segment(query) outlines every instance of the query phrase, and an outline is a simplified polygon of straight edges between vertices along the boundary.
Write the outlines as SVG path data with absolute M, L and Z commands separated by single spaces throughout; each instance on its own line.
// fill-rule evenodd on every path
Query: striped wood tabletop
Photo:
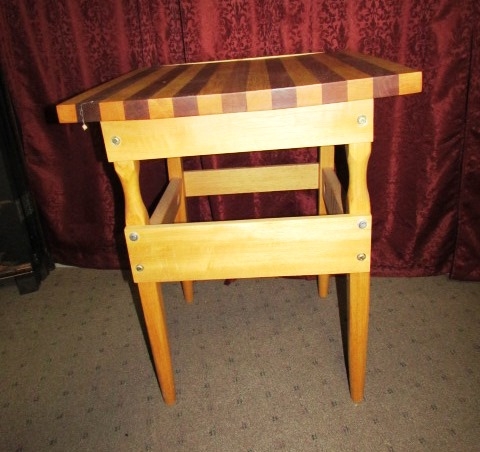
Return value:
M 416 93 L 421 91 L 422 79 L 421 72 L 390 61 L 348 51 L 332 53 L 316 53 L 212 62 L 171 65 L 138 69 L 87 91 L 56 106 L 60 123 L 155 119 L 291 108 Z

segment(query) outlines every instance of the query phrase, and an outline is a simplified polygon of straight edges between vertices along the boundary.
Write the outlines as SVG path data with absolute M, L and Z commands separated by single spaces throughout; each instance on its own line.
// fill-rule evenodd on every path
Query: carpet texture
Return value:
M 405 279 L 372 278 L 369 348 L 365 402 L 357 406 L 350 401 L 344 355 L 345 279 L 332 280 L 328 299 L 318 299 L 316 281 L 299 279 L 264 279 L 238 280 L 227 286 L 222 281 L 196 282 L 194 304 L 184 303 L 179 284 L 163 284 L 177 389 L 177 405 L 168 408 L 162 401 L 146 343 L 141 310 L 136 289 L 121 272 L 58 267 L 42 284 L 38 292 L 20 296 L 14 284 L 0 285 L 0 451 L 219 451 L 223 452 L 314 451 L 479 451 L 480 435 L 480 284 L 453 281 L 443 277 Z

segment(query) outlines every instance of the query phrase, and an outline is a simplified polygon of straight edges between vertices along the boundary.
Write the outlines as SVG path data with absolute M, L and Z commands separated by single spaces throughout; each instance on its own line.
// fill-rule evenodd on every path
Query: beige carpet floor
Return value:
M 121 272 L 58 267 L 43 283 L 38 292 L 20 296 L 14 284 L 0 285 L 0 451 L 223 451 L 267 452 L 272 451 L 441 451 L 472 452 L 480 450 L 480 283 L 455 282 L 443 276 L 427 278 L 373 278 L 366 399 L 360 406 L 350 402 L 343 350 L 342 323 L 344 312 L 343 278 L 332 284 L 329 298 L 320 301 L 314 280 L 290 279 L 264 279 L 238 280 L 227 286 L 222 281 L 196 282 L 194 304 L 184 304 L 179 284 L 164 284 L 164 288 L 178 399 L 174 407 L 163 405 L 144 336 L 138 294 Z

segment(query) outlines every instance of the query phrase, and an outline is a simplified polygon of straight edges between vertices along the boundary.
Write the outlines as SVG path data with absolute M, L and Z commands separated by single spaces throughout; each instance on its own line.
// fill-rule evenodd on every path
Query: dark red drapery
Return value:
M 109 268 L 125 265 L 123 245 L 123 204 L 117 180 L 106 160 L 98 127 L 92 124 L 86 133 L 77 125 L 56 125 L 52 109 L 57 102 L 137 67 L 155 64 L 257 56 L 350 48 L 420 68 L 424 73 L 424 89 L 421 94 L 380 100 L 376 105 L 375 141 L 369 168 L 369 182 L 374 220 L 372 270 L 376 275 L 409 276 L 449 273 L 455 278 L 480 280 L 480 88 L 479 34 L 476 27 L 480 18 L 477 0 L 383 1 L 323 0 L 125 0 L 121 2 L 110 0 L 7 0 L 0 4 L 1 67 L 6 76 L 23 130 L 25 153 L 31 185 L 45 222 L 46 235 L 57 262 L 82 266 Z M 317 203 L 313 192 L 257 194 L 194 200 L 188 205 L 193 219 L 313 214 Z M 209 167 L 316 160 L 315 149 L 189 159 L 187 167 Z M 164 164 L 148 162 L 142 165 L 142 187 L 148 204 L 153 201 L 166 181 Z

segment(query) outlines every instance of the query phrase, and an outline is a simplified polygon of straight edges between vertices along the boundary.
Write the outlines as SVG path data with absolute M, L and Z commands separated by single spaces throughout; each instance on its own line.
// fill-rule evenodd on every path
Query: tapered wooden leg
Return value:
M 348 358 L 350 390 L 352 400 L 357 403 L 361 402 L 364 398 L 365 377 L 366 373 L 370 291 L 370 272 L 352 274 L 348 275 Z M 349 185 L 347 195 L 347 209 L 349 214 L 365 215 L 365 221 L 371 221 L 369 196 L 367 186 L 367 172 L 368 162 L 371 150 L 371 143 L 360 143 L 347 145 L 347 159 L 349 170 Z M 365 259 L 370 257 L 370 246 L 367 250 L 360 250 Z
M 141 301 L 156 373 L 165 403 L 171 405 L 175 403 L 175 388 L 164 308 L 163 298 L 159 282 L 138 283 Z M 142 199 L 139 182 L 140 163 L 136 161 L 115 162 L 115 168 L 122 185 L 125 197 L 125 205 L 126 225 L 144 225 L 149 224 L 149 217 Z
M 139 283 L 138 286 L 152 353 L 157 376 L 164 400 L 166 404 L 170 405 L 174 404 L 176 399 L 174 378 L 169 345 L 163 298 L 161 291 L 161 287 L 159 283 Z
M 193 289 L 193 281 L 182 281 L 181 283 L 185 301 L 189 302 L 187 303 L 192 303 L 194 298 Z
M 322 298 L 326 298 L 328 295 L 329 286 L 329 282 L 330 278 L 329 275 L 319 275 L 318 278 L 318 286 L 319 296 Z
M 361 402 L 364 398 L 365 377 L 366 373 L 367 351 L 369 312 L 370 288 L 370 273 L 357 273 L 349 275 L 348 288 L 348 358 L 350 391 L 352 400 L 357 403 Z

